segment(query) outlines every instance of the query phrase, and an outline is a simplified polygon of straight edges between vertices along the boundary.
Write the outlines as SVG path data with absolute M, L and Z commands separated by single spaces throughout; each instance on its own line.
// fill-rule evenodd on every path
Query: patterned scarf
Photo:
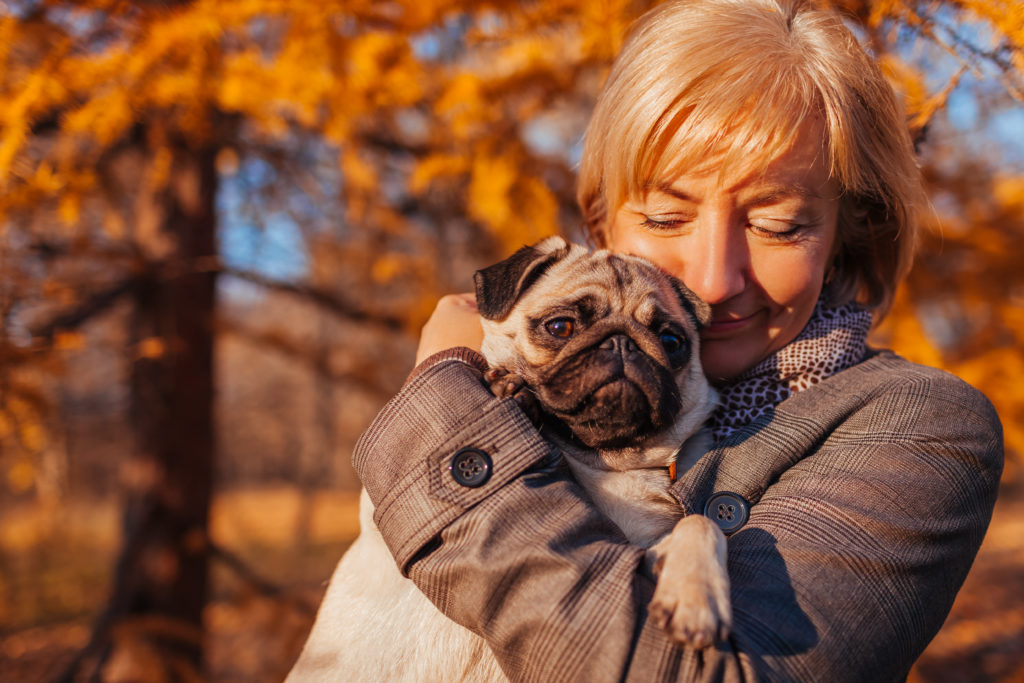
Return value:
M 716 444 L 741 427 L 774 410 L 775 406 L 793 394 L 809 387 L 832 375 L 861 361 L 867 352 L 866 337 L 872 323 L 872 314 L 856 304 L 847 304 L 834 308 L 828 307 L 819 300 L 805 328 L 793 341 L 740 376 L 732 383 L 719 389 L 719 406 L 709 421 Z

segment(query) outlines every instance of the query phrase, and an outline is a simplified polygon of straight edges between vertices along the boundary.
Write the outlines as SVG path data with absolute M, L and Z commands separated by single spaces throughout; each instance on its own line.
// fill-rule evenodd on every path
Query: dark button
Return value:
M 484 451 L 474 448 L 463 448 L 455 453 L 449 466 L 449 470 L 456 482 L 463 486 L 473 488 L 481 486 L 489 480 L 493 468 L 491 459 Z
M 715 493 L 710 497 L 705 506 L 704 515 L 714 521 L 726 535 L 732 534 L 743 526 L 749 518 L 749 505 L 743 497 L 735 493 L 723 491 Z

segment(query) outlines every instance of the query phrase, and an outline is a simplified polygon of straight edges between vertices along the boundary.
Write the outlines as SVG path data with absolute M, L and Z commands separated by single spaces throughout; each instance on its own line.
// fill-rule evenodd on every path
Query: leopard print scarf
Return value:
M 726 438 L 741 427 L 774 410 L 775 406 L 794 393 L 805 389 L 838 372 L 863 360 L 867 352 L 866 337 L 872 322 L 872 313 L 856 304 L 846 304 L 835 308 L 829 307 L 819 300 L 805 328 L 793 341 L 740 376 L 732 383 L 719 389 L 719 406 L 709 421 L 716 444 Z

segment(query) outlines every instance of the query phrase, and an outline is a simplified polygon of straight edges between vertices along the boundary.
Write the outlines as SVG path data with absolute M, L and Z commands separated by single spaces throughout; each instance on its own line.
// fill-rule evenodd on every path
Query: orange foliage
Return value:
M 133 245 L 148 223 L 143 208 L 108 189 L 124 148 L 139 143 L 144 157 L 137 192 L 157 194 L 174 176 L 172 143 L 217 144 L 219 173 L 234 177 L 252 147 L 287 149 L 298 134 L 335 148 L 345 214 L 332 219 L 346 228 L 339 236 L 309 235 L 310 281 L 327 286 L 347 272 L 363 282 L 410 292 L 398 312 L 415 330 L 438 293 L 466 280 L 449 275 L 436 240 L 450 225 L 468 225 L 477 258 L 496 255 L 549 234 L 574 230 L 572 155 L 565 150 L 577 138 L 601 80 L 632 18 L 652 3 L 639 0 L 546 0 L 537 2 L 438 0 L 289 2 L 285 0 L 197 0 L 175 3 L 134 3 L 111 0 L 48 1 L 36 11 L 0 11 L 0 231 L 21 230 L 28 242 L 41 236 L 94 257 L 98 245 Z M 955 200 L 938 210 L 919 266 L 878 338 L 913 358 L 949 368 L 979 386 L 996 402 L 1007 426 L 1007 443 L 1015 453 L 1024 453 L 1024 393 L 1018 349 L 1024 348 L 1021 271 L 1010 256 L 1024 232 L 1024 179 L 974 165 L 970 182 L 939 167 L 957 169 L 959 162 L 950 155 L 926 163 L 933 190 Z M 1024 71 L 1024 9 L 1010 0 L 946 0 L 925 4 L 907 0 L 835 0 L 861 29 L 904 97 L 915 129 L 936 121 L 964 73 L 991 67 L 1008 93 L 1021 98 Z M 899 28 L 955 54 L 961 70 L 936 86 L 896 48 Z M 526 128 L 547 116 L 555 119 L 560 152 L 531 143 Z M 978 47 L 954 32 L 960 21 L 972 21 L 993 36 L 993 47 Z M 13 286 L 16 300 L 50 300 L 27 274 Z M 936 340 L 933 328 L 953 318 L 971 326 Z M 283 178 L 303 163 L 286 153 L 272 159 Z M 158 353 L 161 340 L 146 341 L 135 353 Z M 74 337 L 56 337 L 55 349 L 72 349 Z M 60 221 L 33 220 L 47 210 Z M 82 296 L 74 279 L 66 290 Z
M 585 120 L 631 20 L 655 2 L 651 0 L 316 0 L 188 0 L 138 3 L 125 0 L 24 0 L 0 4 L 0 487 L 16 495 L 51 498 L 59 492 L 61 436 L 51 398 L 64 354 L 80 353 L 91 338 L 77 327 L 107 306 L 119 284 L 143 277 L 150 283 L 222 268 L 209 254 L 191 264 L 175 259 L 174 240 L 161 233 L 160 197 L 198 198 L 199 173 L 181 161 L 189 152 L 210 151 L 221 183 L 253 184 L 253 160 L 264 184 L 241 199 L 254 214 L 285 213 L 293 203 L 316 207 L 296 217 L 308 262 L 301 282 L 277 283 L 283 290 L 351 316 L 349 329 L 363 323 L 415 333 L 441 292 L 468 287 L 471 269 L 554 232 L 579 233 L 572 167 Z M 1017 0 L 820 0 L 838 5 L 876 55 L 906 104 L 909 126 L 926 140 L 922 164 L 934 200 L 918 263 L 874 339 L 917 361 L 946 368 L 985 391 L 1002 415 L 1010 457 L 1024 457 L 1024 280 L 1016 246 L 1024 240 L 1024 172 L 1009 173 L 942 127 L 944 113 L 968 82 L 998 82 L 999 92 L 1024 103 L 1024 7 Z M 111 667 L 130 677 L 140 663 L 149 671 L 162 667 L 142 635 L 170 635 L 182 625 L 151 619 L 116 629 Z M 164 360 L 178 352 L 174 340 L 146 331 L 116 337 L 125 364 Z M 265 344 L 305 358 L 330 381 L 334 349 L 305 347 L 277 329 L 260 332 Z M 910 57 L 909 39 L 951 55 L 955 67 L 939 74 Z M 352 376 L 369 386 L 383 349 L 350 349 Z M 136 460 L 122 471 L 123 487 L 143 489 L 157 474 L 151 461 Z M 225 630 L 236 612 L 210 608 L 209 624 Z M 238 528 L 225 531 L 216 507 L 211 538 L 240 535 Z M 350 510 L 325 510 L 331 520 L 354 520 Z M 997 96 L 980 93 L 976 105 L 987 111 Z M 8 532 L 8 546 L 36 542 Z M 195 632 L 174 635 L 191 642 Z

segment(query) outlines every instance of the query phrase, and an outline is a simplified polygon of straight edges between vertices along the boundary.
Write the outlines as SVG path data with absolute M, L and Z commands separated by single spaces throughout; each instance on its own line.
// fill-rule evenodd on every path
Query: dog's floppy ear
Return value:
M 709 324 L 711 320 L 711 308 L 704 300 L 699 297 L 680 280 L 672 275 L 666 274 L 684 309 L 688 311 L 696 320 L 701 328 Z
M 528 288 L 538 280 L 548 267 L 568 254 L 569 247 L 565 240 L 558 236 L 548 238 L 532 246 L 525 246 L 503 261 L 478 271 L 474 275 L 478 310 L 483 319 L 499 321 L 507 317 L 516 302 Z

